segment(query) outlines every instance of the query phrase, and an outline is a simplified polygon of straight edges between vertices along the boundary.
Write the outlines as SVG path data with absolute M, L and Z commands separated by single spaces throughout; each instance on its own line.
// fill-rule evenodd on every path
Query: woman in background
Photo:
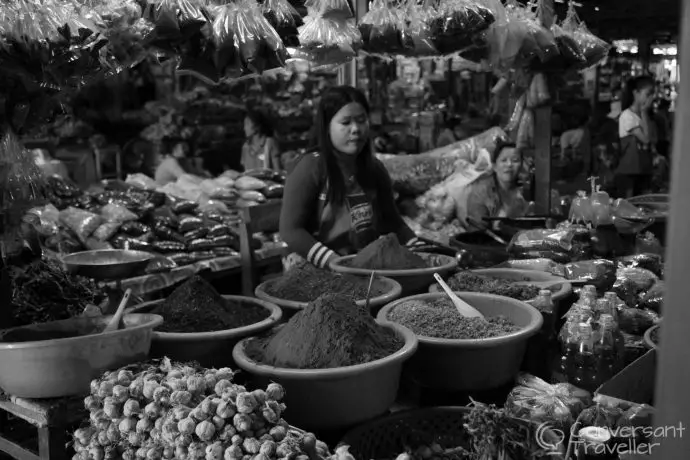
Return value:
M 188 147 L 185 143 L 168 141 L 163 147 L 167 152 L 159 156 L 154 175 L 155 180 L 161 187 L 169 183 L 176 182 L 179 178 L 187 173 L 181 162 L 185 159 L 188 153 Z
M 491 217 L 523 217 L 527 210 L 527 203 L 522 194 L 519 184 L 519 177 L 523 162 L 523 158 L 521 150 L 511 143 L 499 143 L 496 147 L 492 158 L 493 166 L 493 171 L 488 177 L 480 178 L 469 186 L 466 210 L 467 214 L 464 224 L 467 231 L 483 231 L 491 226 L 484 218 Z
M 317 151 L 301 157 L 288 178 L 285 188 L 280 219 L 280 235 L 292 252 L 285 262 L 286 268 L 304 259 L 319 267 L 327 267 L 330 261 L 340 255 L 354 254 L 383 234 L 395 233 L 401 244 L 414 245 L 418 240 L 399 214 L 394 198 L 390 176 L 383 165 L 372 153 L 368 101 L 360 90 L 346 86 L 337 86 L 325 91 L 320 101 L 315 122 L 318 142 Z
M 653 168 L 653 157 L 650 147 L 650 143 L 653 133 L 651 127 L 650 109 L 653 103 L 654 81 L 650 76 L 642 76 L 631 79 L 624 90 L 622 102 L 622 112 L 618 121 L 621 155 L 615 174 L 618 193 L 618 197 L 625 198 L 645 193 L 649 189 Z
M 258 111 L 248 111 L 244 120 L 244 128 L 246 140 L 242 148 L 242 157 L 241 162 L 245 170 L 260 169 L 269 169 L 278 171 L 282 169 L 280 159 L 280 151 L 276 141 L 271 123 L 267 116 Z

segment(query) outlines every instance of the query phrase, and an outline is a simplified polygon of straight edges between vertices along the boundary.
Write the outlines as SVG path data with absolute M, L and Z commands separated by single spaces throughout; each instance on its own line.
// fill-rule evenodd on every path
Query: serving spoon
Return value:
M 106 327 L 101 333 L 106 333 L 115 331 L 119 329 L 120 323 L 122 319 L 125 308 L 129 300 L 132 291 L 129 287 L 125 292 L 119 305 L 115 313 Z
M 483 314 L 473 307 L 458 297 L 438 274 L 439 273 L 435 273 L 434 277 L 437 282 L 442 288 L 448 296 L 455 306 L 458 311 L 462 316 L 469 317 L 473 317 L 480 318 L 485 321 L 486 320 Z
M 365 309 L 368 310 L 369 308 L 371 293 L 372 288 L 375 275 L 376 271 L 372 271 L 369 282 L 366 296 Z

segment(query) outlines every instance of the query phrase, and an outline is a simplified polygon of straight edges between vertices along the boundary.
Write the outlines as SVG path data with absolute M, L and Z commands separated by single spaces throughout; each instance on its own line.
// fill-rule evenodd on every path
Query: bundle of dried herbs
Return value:
M 224 298 L 205 280 L 198 276 L 194 276 L 179 287 L 164 301 L 150 312 L 164 317 L 164 323 L 156 329 L 163 332 L 182 332 L 186 333 L 215 331 L 233 329 L 257 323 L 267 318 L 270 314 L 266 309 L 255 304 L 231 301 Z
M 105 298 L 104 294 L 98 289 L 94 281 L 86 278 L 71 275 L 65 271 L 57 260 L 46 258 L 42 258 L 23 266 L 11 266 L 7 268 L 10 276 L 12 295 L 10 310 L 13 326 L 21 326 L 38 323 L 67 319 L 81 314 L 88 304 L 99 305 Z

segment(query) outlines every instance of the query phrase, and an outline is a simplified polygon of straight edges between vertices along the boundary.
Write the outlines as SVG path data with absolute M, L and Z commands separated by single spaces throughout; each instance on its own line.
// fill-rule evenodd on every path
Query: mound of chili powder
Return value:
M 393 354 L 404 345 L 404 340 L 396 335 L 393 330 L 379 325 L 364 307 L 359 307 L 350 299 L 341 295 L 328 294 L 320 297 L 290 319 L 290 321 L 267 337 L 250 340 L 247 346 L 247 354 L 253 360 L 277 367 L 299 369 L 322 369 L 348 366 L 370 362 Z
M 301 302 L 307 302 L 312 301 L 324 294 L 330 293 L 348 296 L 356 301 L 366 299 L 369 279 L 345 274 L 336 273 L 318 268 L 308 263 L 303 263 L 292 268 L 280 277 L 271 282 L 267 287 L 267 293 L 278 298 Z M 380 280 L 375 279 L 372 285 L 371 297 L 380 296 L 388 291 Z
M 185 333 L 202 332 L 208 332 L 238 328 L 259 322 L 267 318 L 270 314 L 268 310 L 254 304 L 229 301 L 222 297 L 209 283 L 199 276 L 195 276 L 176 288 L 168 298 L 150 312 L 161 315 L 164 319 L 164 323 L 156 329 L 162 332 L 181 332 Z
M 351 267 L 377 270 L 400 270 L 425 268 L 428 266 L 425 260 L 416 254 L 400 244 L 396 235 L 391 233 L 387 235 L 382 236 L 362 249 L 353 259 L 351 263 Z

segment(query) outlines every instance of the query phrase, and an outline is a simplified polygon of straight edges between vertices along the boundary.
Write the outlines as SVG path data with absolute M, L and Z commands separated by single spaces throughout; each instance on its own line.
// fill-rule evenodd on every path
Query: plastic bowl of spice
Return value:
M 462 317 L 444 293 L 427 293 L 399 299 L 383 307 L 377 316 L 378 322 L 391 322 L 404 325 L 416 333 L 419 341 L 419 349 L 409 364 L 413 377 L 422 387 L 454 391 L 466 391 L 497 388 L 512 381 L 518 373 L 526 351 L 528 339 L 539 332 L 543 322 L 542 314 L 529 304 L 507 297 L 490 294 L 463 292 L 455 293 L 486 316 L 488 324 L 478 323 L 479 319 Z
M 233 365 L 229 351 L 240 339 L 258 334 L 271 328 L 282 319 L 282 310 L 276 305 L 266 301 L 250 297 L 228 295 L 222 296 L 208 283 L 200 277 L 193 277 L 175 290 L 167 299 L 149 302 L 133 307 L 132 311 L 140 313 L 154 313 L 163 317 L 164 321 L 162 325 L 154 330 L 151 351 L 152 357 L 168 357 L 179 362 L 196 361 L 206 367 L 224 367 Z
M 377 275 L 393 279 L 401 285 L 402 289 L 402 296 L 411 295 L 427 289 L 434 281 L 433 275 L 436 273 L 443 277 L 456 270 L 458 263 L 456 258 L 445 255 L 419 252 L 421 253 L 416 253 L 427 262 L 427 268 L 396 270 L 385 269 L 375 270 Z M 356 268 L 351 266 L 351 262 L 357 256 L 353 255 L 339 257 L 333 260 L 330 264 L 330 268 L 336 272 L 361 276 L 370 276 L 373 270 L 364 268 Z
M 100 333 L 107 325 L 112 316 L 79 317 L 13 328 L 0 332 L 0 382 L 0 388 L 9 394 L 24 398 L 56 398 L 88 393 L 91 380 L 100 376 L 105 370 L 113 369 L 144 360 L 149 355 L 154 327 L 158 326 L 164 321 L 160 316 L 149 314 L 128 314 L 123 317 L 124 328 L 106 333 Z
M 278 305 L 288 314 L 304 309 L 310 301 L 314 300 L 324 293 L 339 293 L 352 296 L 356 301 L 357 305 L 365 306 L 369 278 L 315 269 L 321 272 L 314 276 L 301 277 L 288 273 L 279 278 L 265 281 L 257 286 L 255 290 L 256 297 Z M 372 288 L 369 306 L 372 312 L 400 297 L 402 290 L 401 285 L 395 280 L 380 276 L 375 278 Z
M 234 348 L 233 357 L 238 366 L 252 376 L 252 384 L 260 387 L 273 381 L 281 384 L 286 390 L 285 403 L 288 408 L 285 417 L 290 424 L 308 430 L 326 431 L 347 429 L 386 413 L 396 399 L 403 363 L 414 355 L 418 342 L 414 333 L 403 326 L 388 322 L 384 324 L 378 323 L 363 306 L 356 306 L 352 300 L 339 295 L 324 295 L 296 314 L 285 324 L 278 327 L 265 336 L 243 339 Z
M 540 288 L 536 286 L 514 286 L 511 282 L 522 281 L 533 281 L 537 282 L 562 280 L 562 284 L 557 284 L 550 288 L 552 292 L 552 300 L 556 307 L 572 293 L 572 285 L 564 278 L 555 276 L 548 273 L 531 270 L 519 269 L 498 268 L 494 269 L 478 269 L 467 271 L 461 271 L 450 276 L 447 281 L 453 291 L 479 292 L 506 296 L 527 302 L 537 298 Z M 438 284 L 432 284 L 428 290 L 432 293 L 441 292 Z

